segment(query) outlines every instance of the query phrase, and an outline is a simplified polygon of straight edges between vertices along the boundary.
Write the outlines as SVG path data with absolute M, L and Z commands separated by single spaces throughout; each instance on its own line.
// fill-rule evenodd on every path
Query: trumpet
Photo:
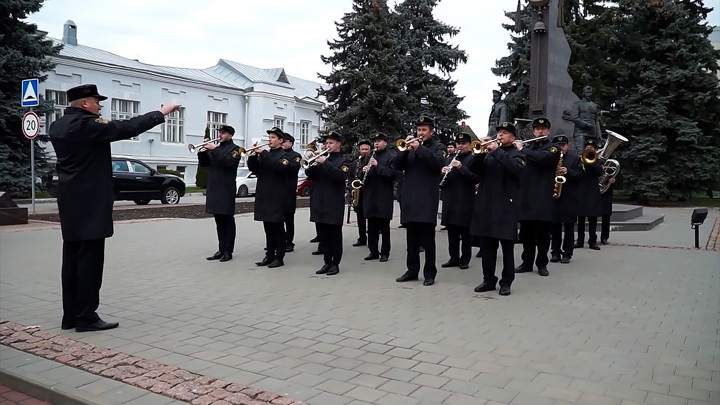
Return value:
M 240 147 L 238 148 L 237 153 L 242 157 L 248 157 L 262 152 L 258 152 L 259 149 L 268 146 L 270 146 L 269 142 L 268 144 L 258 145 L 260 146 L 253 145 L 253 147 L 249 149 L 247 149 Z
M 330 150 L 328 149 L 322 149 L 318 152 L 314 152 L 314 156 L 310 157 L 306 154 L 306 158 L 302 160 L 301 165 L 303 169 L 307 169 L 312 166 L 316 165 L 316 159 L 322 156 L 325 156 L 329 154 Z
M 598 159 L 598 154 L 596 151 L 589 149 L 585 149 L 582 153 L 581 158 L 583 165 L 592 165 L 596 163 Z
M 487 144 L 488 145 L 492 143 L 498 143 L 498 145 L 500 141 L 496 139 L 495 139 L 490 140 L 485 142 L 475 141 L 474 140 L 471 144 L 470 148 L 473 154 L 483 154 L 488 152 L 487 148 Z
M 396 142 L 396 147 L 399 151 L 403 152 L 407 150 L 408 148 L 409 143 L 422 140 L 422 136 L 418 136 L 410 139 L 411 140 L 399 139 Z
M 189 144 L 188 145 L 188 150 L 192 153 L 205 151 L 204 145 L 210 144 L 211 143 L 215 143 L 220 141 L 220 138 L 215 138 L 203 142 L 197 145 Z

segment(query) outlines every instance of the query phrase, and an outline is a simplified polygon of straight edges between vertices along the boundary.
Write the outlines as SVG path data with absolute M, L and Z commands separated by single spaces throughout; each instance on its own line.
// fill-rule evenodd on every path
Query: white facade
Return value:
M 266 136 L 266 130 L 277 125 L 295 137 L 297 151 L 318 136 L 322 123 L 318 112 L 324 107 L 324 102 L 316 97 L 320 84 L 285 75 L 284 69 L 261 69 L 221 59 L 216 66 L 205 69 L 192 69 L 149 65 L 100 50 L 77 44 L 76 25 L 69 20 L 64 27 L 63 50 L 53 60 L 57 65 L 53 71 L 47 72 L 48 79 L 39 85 L 39 93 L 56 102 L 55 112 L 41 119 L 43 126 L 41 132 L 45 133 L 50 122 L 59 117 L 67 105 L 65 93 L 68 89 L 81 84 L 95 83 L 100 93 L 108 97 L 102 104 L 102 116 L 107 119 L 123 119 L 157 109 L 165 102 L 175 102 L 183 105 L 183 110 L 166 118 L 166 123 L 156 127 L 134 139 L 112 143 L 112 154 L 132 156 L 154 167 L 182 171 L 187 185 L 194 185 L 198 158 L 188 150 L 188 145 L 202 142 L 206 127 L 211 127 L 211 137 L 215 136 L 213 129 L 223 124 L 232 125 L 236 131 L 234 138 L 236 144 L 246 147 Z M 53 153 L 52 146 L 49 142 L 46 146 L 52 161 Z

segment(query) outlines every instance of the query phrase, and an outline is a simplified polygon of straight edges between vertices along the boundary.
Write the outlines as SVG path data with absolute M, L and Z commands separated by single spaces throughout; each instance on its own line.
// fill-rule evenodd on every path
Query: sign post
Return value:
M 36 213 L 35 206 L 35 185 L 36 181 L 35 170 L 35 156 L 34 152 L 35 138 L 39 133 L 40 127 L 39 116 L 31 110 L 35 107 L 39 105 L 38 88 L 38 79 L 27 79 L 22 81 L 21 107 L 30 107 L 30 111 L 24 114 L 22 121 L 22 129 L 24 136 L 30 139 L 31 147 L 31 191 L 32 213 Z

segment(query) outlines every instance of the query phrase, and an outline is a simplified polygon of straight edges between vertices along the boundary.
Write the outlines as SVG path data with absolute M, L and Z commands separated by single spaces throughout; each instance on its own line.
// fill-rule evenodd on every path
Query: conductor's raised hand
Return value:
M 179 111 L 181 107 L 181 105 L 176 103 L 166 103 L 158 110 L 165 116 L 175 111 Z

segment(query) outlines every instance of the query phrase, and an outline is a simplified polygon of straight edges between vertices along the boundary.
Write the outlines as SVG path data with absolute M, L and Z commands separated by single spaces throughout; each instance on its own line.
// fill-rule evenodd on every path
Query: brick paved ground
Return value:
M 345 227 L 345 254 L 339 276 L 320 277 L 313 275 L 322 260 L 308 254 L 315 246 L 306 242 L 314 233 L 305 209 L 298 212 L 297 251 L 287 255 L 287 266 L 279 269 L 256 268 L 252 263 L 262 257 L 262 226 L 246 215 L 238 216 L 239 234 L 235 260 L 228 263 L 207 262 L 203 258 L 214 250 L 213 220 L 178 220 L 116 225 L 116 236 L 107 242 L 106 269 L 100 312 L 106 319 L 121 321 L 121 328 L 99 333 L 60 331 L 59 261 L 61 244 L 58 229 L 0 233 L 0 318 L 20 324 L 39 327 L 46 332 L 200 375 L 265 390 L 312 405 L 375 404 L 643 404 L 720 404 L 720 255 L 711 251 L 604 246 L 602 251 L 578 250 L 571 265 L 552 265 L 550 277 L 538 277 L 536 273 L 518 275 L 510 298 L 493 293 L 475 294 L 471 289 L 481 281 L 479 262 L 474 259 L 469 270 L 441 270 L 435 286 L 428 288 L 419 283 L 397 284 L 393 279 L 404 272 L 404 232 L 393 229 L 393 248 L 389 263 L 365 262 L 366 249 L 349 247 L 357 236 L 355 228 Z M 0 368 L 13 367 L 99 395 L 124 403 L 154 403 L 157 394 L 83 372 L 80 377 L 67 366 L 0 346 Z M 665 222 L 651 232 L 613 232 L 613 243 L 681 247 L 694 243 L 687 210 L 667 209 Z M 439 263 L 447 259 L 445 233 L 438 233 Z M 712 227 L 701 228 L 704 245 Z M 719 216 L 713 210 L 706 225 Z
M 13 390 L 6 386 L 0 384 L 0 405 L 49 405 L 49 403 L 40 400 L 36 398 L 31 397 L 20 392 Z

